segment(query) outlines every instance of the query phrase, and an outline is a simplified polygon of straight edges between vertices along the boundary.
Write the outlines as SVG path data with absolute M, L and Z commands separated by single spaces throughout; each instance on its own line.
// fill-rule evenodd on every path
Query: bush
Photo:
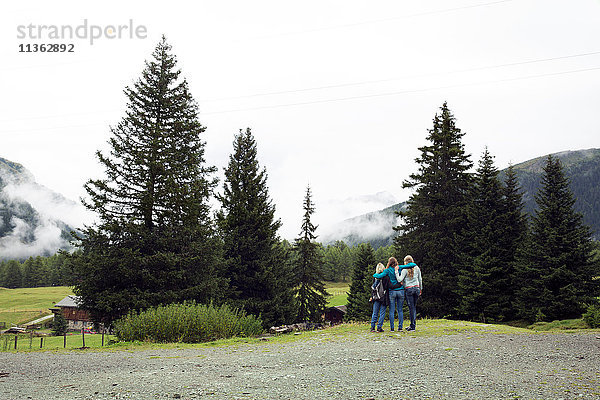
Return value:
M 263 332 L 262 321 L 253 315 L 247 315 L 242 311 L 234 309 L 227 305 L 216 307 L 212 305 L 201 305 L 194 302 L 185 302 L 181 304 L 173 304 L 149 309 L 138 313 L 132 312 L 114 323 L 115 333 L 119 340 L 128 341 L 147 341 L 163 343 L 172 342 L 198 343 L 205 342 L 237 336 L 241 337 L 257 335 Z
M 57 312 L 54 317 L 53 323 L 52 326 L 52 331 L 53 335 L 57 336 L 61 336 L 65 334 L 67 332 L 68 326 L 67 320 L 65 318 L 62 314 L 61 312 Z
M 583 314 L 584 321 L 588 324 L 590 328 L 600 328 L 600 305 L 598 302 L 588 306 L 586 313 Z

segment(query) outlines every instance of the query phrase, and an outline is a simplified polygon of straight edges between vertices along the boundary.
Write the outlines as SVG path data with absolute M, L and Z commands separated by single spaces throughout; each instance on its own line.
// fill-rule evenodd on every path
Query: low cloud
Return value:
M 35 182 L 34 178 L 28 171 L 14 163 L 8 164 L 0 162 L 0 206 L 4 209 L 0 217 L 0 259 L 21 259 L 39 255 L 49 255 L 55 253 L 58 249 L 70 247 L 69 240 L 66 234 L 71 229 L 81 228 L 83 224 L 92 222 L 91 215 L 82 205 L 68 199 Z M 14 164 L 21 168 L 15 170 Z
M 386 192 L 382 192 L 374 195 L 364 196 L 348 199 L 345 207 L 362 211 L 362 213 L 358 213 L 352 218 L 348 218 L 340 222 L 327 225 L 320 236 L 319 240 L 324 243 L 330 243 L 340 239 L 350 243 L 358 242 L 386 240 L 395 234 L 392 228 L 400 223 L 400 219 L 395 214 L 389 207 L 399 203 L 394 196 Z
M 9 235 L 0 238 L 0 258 L 9 259 L 21 259 L 39 255 L 49 255 L 55 253 L 58 249 L 68 247 L 68 242 L 61 236 L 62 230 L 56 221 L 46 220 L 42 220 L 40 225 L 34 226 L 19 218 L 13 217 L 10 222 L 12 229 Z

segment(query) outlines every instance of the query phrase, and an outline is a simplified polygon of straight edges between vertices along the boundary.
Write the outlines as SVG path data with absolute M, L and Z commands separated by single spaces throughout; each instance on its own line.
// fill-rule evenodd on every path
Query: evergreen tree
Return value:
M 22 285 L 23 281 L 22 270 L 21 264 L 15 260 L 7 260 L 5 267 L 5 278 L 4 283 L 5 287 L 10 289 L 23 287 Z
M 55 313 L 53 322 L 52 327 L 52 331 L 53 335 L 57 336 L 61 336 L 65 334 L 67 332 L 68 328 L 68 323 L 64 316 L 63 316 L 62 312 L 58 312 L 56 313 Z
M 594 269 L 591 233 L 588 227 L 583 224 L 581 215 L 573 210 L 575 199 L 569 187 L 569 182 L 564 174 L 560 161 L 552 156 L 548 156 L 544 171 L 541 188 L 535 197 L 538 207 L 532 220 L 530 239 L 523 259 L 517 270 L 518 281 L 521 286 L 518 291 L 517 302 L 521 317 L 530 320 L 552 320 L 579 317 L 585 309 L 584 304 L 590 302 L 598 293 L 598 283 L 592 279 L 598 273 Z
M 499 238 L 499 247 L 502 251 L 501 255 L 502 261 L 505 267 L 505 273 L 511 278 L 511 286 L 505 291 L 498 294 L 500 303 L 503 304 L 502 311 L 506 320 L 512 320 L 516 318 L 518 312 L 514 301 L 517 286 L 515 281 L 520 259 L 524 251 L 528 230 L 527 217 L 524 213 L 524 205 L 523 196 L 516 172 L 511 164 L 506 170 L 503 191 L 503 211 L 500 223 L 501 225 L 502 233 Z
M 471 201 L 468 207 L 467 223 L 462 235 L 464 244 L 462 262 L 458 276 L 458 288 L 459 300 L 457 311 L 463 317 L 472 319 L 496 321 L 504 319 L 507 311 L 511 309 L 510 296 L 505 295 L 511 288 L 511 278 L 510 271 L 506 266 L 507 262 L 502 246 L 504 232 L 502 223 L 504 216 L 505 206 L 502 185 L 498 177 L 499 172 L 493 162 L 493 158 L 486 148 L 479 163 L 471 194 Z
M 324 309 L 326 305 L 326 299 L 328 295 L 325 288 L 322 267 L 322 258 L 319 250 L 318 245 L 315 241 L 316 237 L 315 233 L 317 226 L 313 225 L 311 221 L 311 217 L 315 210 L 311 197 L 310 185 L 307 189 L 303 205 L 304 215 L 302 223 L 300 236 L 295 241 L 294 246 L 294 250 L 296 254 L 294 271 L 297 288 L 298 313 L 296 319 L 303 322 L 308 321 L 316 322 L 321 320 Z
M 23 278 L 22 286 L 30 288 L 46 286 L 49 280 L 48 278 L 49 272 L 41 256 L 34 257 L 32 256 L 25 261 L 22 266 L 23 274 Z
M 374 252 L 372 246 L 368 244 L 361 244 L 357 246 L 352 278 L 347 299 L 348 304 L 345 319 L 357 321 L 370 321 L 372 304 L 369 300 L 371 296 L 371 286 L 374 280 L 372 276 L 375 271 L 376 261 Z
M 411 188 L 415 190 L 407 202 L 407 210 L 398 214 L 403 217 L 401 224 L 394 228 L 399 234 L 394 241 L 397 254 L 411 254 L 416 259 L 421 260 L 422 270 L 427 280 L 420 307 L 421 313 L 428 316 L 439 317 L 451 315 L 457 303 L 456 282 L 457 268 L 462 262 L 461 257 L 463 244 L 460 237 L 466 222 L 466 207 L 471 184 L 471 178 L 468 172 L 472 164 L 461 140 L 464 135 L 456 125 L 454 117 L 445 102 L 434 118 L 432 127 L 427 138 L 431 144 L 420 148 L 421 155 L 415 160 L 419 165 L 419 172 L 410 175 L 410 179 L 402 183 L 404 188 Z
M 2 287 L 6 287 L 6 261 L 4 260 L 0 260 L 0 288 Z
M 22 283 L 23 287 L 31 288 L 36 287 L 35 280 L 36 282 L 37 268 L 37 263 L 34 263 L 34 257 L 30 257 L 26 260 L 25 260 L 22 266 Z
M 219 263 L 219 243 L 213 230 L 208 199 L 217 181 L 210 177 L 216 168 L 207 166 L 204 158 L 205 144 L 201 137 L 205 129 L 198 120 L 198 106 L 190 94 L 187 81 L 179 78 L 180 70 L 176 69 L 176 58 L 171 53 L 171 47 L 163 37 L 138 80 L 124 91 L 128 99 L 126 114 L 118 125 L 112 128 L 108 155 L 98 151 L 97 156 L 105 170 L 106 178 L 88 181 L 85 186 L 90 199 L 83 203 L 98 215 L 99 222 L 84 229 L 80 242 L 82 252 L 75 257 L 76 267 L 75 293 L 82 297 L 82 306 L 90 311 L 93 319 L 107 325 L 131 309 L 138 309 L 190 299 L 205 302 L 217 297 L 227 283 L 227 278 L 218 276 L 216 267 Z
M 395 254 L 395 249 L 393 245 L 389 245 L 390 246 L 384 246 L 377 248 L 374 252 L 376 260 L 376 264 L 377 263 L 381 262 L 382 264 L 387 265 L 387 263 L 390 257 L 394 257 L 396 253 Z
M 353 249 L 348 246 L 345 242 L 341 241 L 336 241 L 335 246 L 339 248 L 341 252 L 341 257 L 340 262 L 338 266 L 337 274 L 340 280 L 346 282 L 350 276 L 352 272 L 352 267 L 354 258 L 354 254 Z
M 325 248 L 323 261 L 324 263 L 324 279 L 328 281 L 338 281 L 342 279 L 338 274 L 338 270 L 341 263 L 342 254 L 339 248 L 333 245 L 329 245 Z
M 277 232 L 281 224 L 280 220 L 275 218 L 275 207 L 269 197 L 267 183 L 267 174 L 265 169 L 260 169 L 257 159 L 257 145 L 249 128 L 235 136 L 234 150 L 229 159 L 229 164 L 225 171 L 223 194 L 218 196 L 222 206 L 217 218 L 224 245 L 224 256 L 229 261 L 227 272 L 236 306 L 242 306 L 249 314 L 260 315 L 266 327 L 293 322 L 295 315 L 295 300 L 290 282 L 291 268 L 287 253 L 280 244 Z

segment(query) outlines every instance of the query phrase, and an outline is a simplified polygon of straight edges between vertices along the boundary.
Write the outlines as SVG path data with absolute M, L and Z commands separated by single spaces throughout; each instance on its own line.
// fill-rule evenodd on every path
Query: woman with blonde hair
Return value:
M 371 297 L 370 301 L 372 301 L 373 305 L 371 324 L 371 332 L 375 332 L 375 325 L 377 321 L 377 332 L 383 332 L 382 326 L 384 321 L 385 315 L 385 311 L 389 301 L 387 293 L 387 282 L 384 283 L 384 279 L 375 279 L 375 281 L 371 287 L 374 292 L 378 285 L 382 285 L 384 292 L 383 296 L 379 299 Z M 376 274 L 383 272 L 385 268 L 382 263 L 378 263 L 376 267 Z
M 420 268 L 415 264 L 412 256 L 408 255 L 404 259 L 405 266 L 409 265 L 413 266 L 407 269 L 403 269 L 401 273 L 398 272 L 399 268 L 397 265 L 395 268 L 395 275 L 398 282 L 404 281 L 405 294 L 409 309 L 410 325 L 407 331 L 414 331 L 416 328 L 416 304 L 419 297 L 421 295 L 423 286 Z
M 388 261 L 387 267 L 382 273 L 372 275 L 375 278 L 381 279 L 385 276 L 389 277 L 390 282 L 389 299 L 389 315 L 391 331 L 394 331 L 394 315 L 397 308 L 398 312 L 398 320 L 399 318 L 398 330 L 401 331 L 403 327 L 403 319 L 404 319 L 402 306 L 404 301 L 404 288 L 400 282 L 396 278 L 396 272 L 398 268 L 411 268 L 417 265 L 415 263 L 399 266 L 397 261 L 394 257 L 390 257 Z

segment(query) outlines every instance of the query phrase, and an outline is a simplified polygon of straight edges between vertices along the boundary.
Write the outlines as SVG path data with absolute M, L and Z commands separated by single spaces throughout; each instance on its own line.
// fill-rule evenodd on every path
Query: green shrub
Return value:
M 586 313 L 583 314 L 584 321 L 588 324 L 590 328 L 600 328 L 600 305 L 598 302 L 588 306 Z
M 132 312 L 114 323 L 115 333 L 119 340 L 128 341 L 147 341 L 163 343 L 174 342 L 197 343 L 229 338 L 236 336 L 240 337 L 257 335 L 263 332 L 262 320 L 252 315 L 248 315 L 244 312 L 226 305 L 218 306 L 197 304 L 193 302 L 185 302 L 181 304 L 172 304 L 149 309 L 138 313 Z
M 64 316 L 63 317 L 62 312 L 57 312 L 55 314 L 52 326 L 52 331 L 53 335 L 57 336 L 61 336 L 65 334 L 67 331 L 68 327 L 68 323 Z

